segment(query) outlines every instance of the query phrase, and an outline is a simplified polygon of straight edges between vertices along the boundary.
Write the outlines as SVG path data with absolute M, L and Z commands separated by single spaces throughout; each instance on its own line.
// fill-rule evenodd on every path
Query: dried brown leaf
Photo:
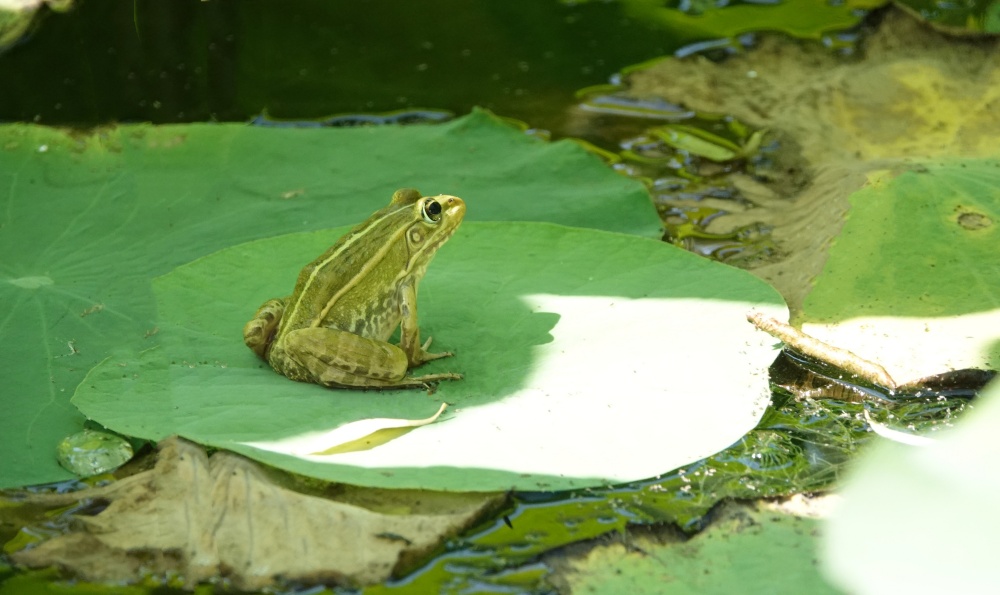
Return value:
M 275 584 L 276 579 L 344 585 L 369 585 L 387 580 L 403 561 L 407 563 L 430 552 L 445 539 L 463 530 L 502 500 L 502 494 L 471 495 L 460 504 L 450 498 L 447 513 L 391 514 L 290 490 L 276 481 L 258 464 L 223 450 L 209 457 L 200 446 L 173 437 L 161 443 L 156 467 L 107 487 L 77 492 L 73 497 L 108 499 L 111 505 L 93 517 L 79 517 L 81 531 L 51 539 L 34 548 L 13 554 L 16 563 L 30 567 L 60 566 L 87 580 L 135 582 L 149 575 L 178 574 L 189 587 L 214 577 L 227 577 L 237 589 L 256 590 Z

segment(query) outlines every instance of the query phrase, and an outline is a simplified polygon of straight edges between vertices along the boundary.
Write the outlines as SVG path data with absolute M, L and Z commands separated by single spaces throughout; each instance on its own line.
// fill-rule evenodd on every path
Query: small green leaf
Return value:
M 691 2 L 686 11 L 664 6 L 661 0 L 626 0 L 622 3 L 630 14 L 645 21 L 657 24 L 685 40 L 698 41 L 728 37 L 734 38 L 746 32 L 781 31 L 797 37 L 820 40 L 825 33 L 854 27 L 862 17 L 861 9 L 874 8 L 883 4 L 882 0 L 855 0 L 833 4 L 820 0 L 801 0 L 762 5 L 754 3 L 718 5 L 714 2 Z
M 816 566 L 820 520 L 801 518 L 757 507 L 730 503 L 715 511 L 712 524 L 687 541 L 657 538 L 644 534 L 630 536 L 628 548 L 620 544 L 600 545 L 583 556 L 570 556 L 559 566 L 566 571 L 562 577 L 573 593 L 696 594 L 766 593 L 773 594 L 837 594 L 837 590 L 824 581 Z
M 664 125 L 650 130 L 652 134 L 670 146 L 717 162 L 724 162 L 738 158 L 742 155 L 741 148 L 734 143 L 704 130 L 682 125 Z

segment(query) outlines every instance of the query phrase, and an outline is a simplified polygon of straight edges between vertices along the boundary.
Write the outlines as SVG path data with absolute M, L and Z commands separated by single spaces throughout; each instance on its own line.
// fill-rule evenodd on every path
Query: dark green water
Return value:
M 83 0 L 73 12 L 48 15 L 30 38 L 0 55 L 0 77 L 8 91 L 0 94 L 0 120 L 79 125 L 140 121 L 159 123 L 202 121 L 244 121 L 263 112 L 280 119 L 318 119 L 337 114 L 428 108 L 463 114 L 477 104 L 542 128 L 557 129 L 578 88 L 607 82 L 622 67 L 673 51 L 675 45 L 662 33 L 627 18 L 618 3 L 594 2 L 571 6 L 551 0 L 422 0 L 418 3 L 387 0 L 297 0 L 291 3 L 260 0 L 172 0 L 168 2 L 105 0 Z

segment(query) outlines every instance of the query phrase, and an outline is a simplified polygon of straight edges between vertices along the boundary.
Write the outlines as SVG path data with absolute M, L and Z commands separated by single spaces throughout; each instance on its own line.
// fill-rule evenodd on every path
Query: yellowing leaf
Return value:
M 418 427 L 430 424 L 437 420 L 447 407 L 447 403 L 442 403 L 435 414 L 427 418 L 415 420 L 392 418 L 382 418 L 364 419 L 344 424 L 332 430 L 324 432 L 315 432 L 282 440 L 269 442 L 245 442 L 248 446 L 295 455 L 328 456 L 348 452 L 367 450 L 388 442 Z

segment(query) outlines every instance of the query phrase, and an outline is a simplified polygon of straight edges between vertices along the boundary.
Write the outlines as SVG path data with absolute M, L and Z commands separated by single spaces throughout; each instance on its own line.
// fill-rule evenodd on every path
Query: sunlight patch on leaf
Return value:
M 928 376 L 965 368 L 1000 369 L 1000 355 L 997 344 L 1000 338 L 1000 309 L 991 311 L 944 317 L 898 317 L 886 316 L 854 318 L 832 323 L 803 323 L 803 331 L 829 344 L 845 348 L 864 358 L 881 364 L 900 385 Z

